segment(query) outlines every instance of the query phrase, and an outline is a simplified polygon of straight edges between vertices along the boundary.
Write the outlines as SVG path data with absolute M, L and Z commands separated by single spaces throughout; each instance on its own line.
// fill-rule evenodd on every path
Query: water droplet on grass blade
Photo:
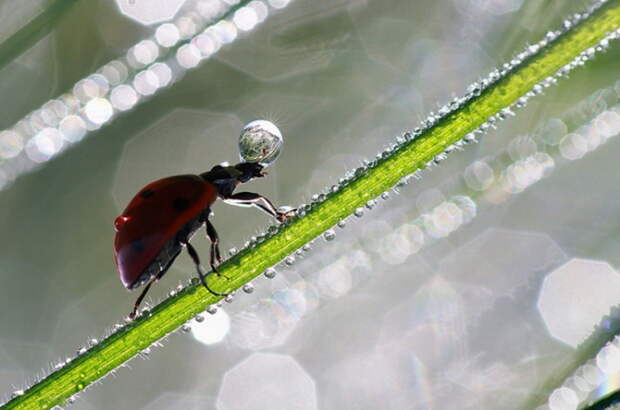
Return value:
M 323 235 L 324 239 L 328 241 L 333 241 L 331 240 L 335 239 L 336 235 L 335 231 L 332 229 L 328 229 L 330 230 L 325 231 Z
M 276 276 L 277 272 L 274 268 L 269 268 L 264 272 L 264 276 L 270 279 L 272 279 Z

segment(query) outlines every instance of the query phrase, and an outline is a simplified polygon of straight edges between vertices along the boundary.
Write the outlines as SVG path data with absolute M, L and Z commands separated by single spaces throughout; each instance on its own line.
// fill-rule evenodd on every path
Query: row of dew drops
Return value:
M 320 193 L 312 196 L 310 204 L 302 204 L 297 209 L 295 219 L 304 217 L 308 213 L 364 175 L 383 161 L 397 153 L 444 118 L 450 115 L 503 78 L 526 60 L 534 56 L 580 21 L 585 19 L 609 0 L 601 0 L 592 5 L 585 13 L 574 14 L 571 18 L 564 20 L 562 29 L 548 32 L 542 40 L 528 47 L 499 69 L 493 70 L 488 76 L 469 86 L 465 95 L 454 99 L 448 104 L 441 107 L 437 113 L 432 112 L 422 121 L 421 126 L 396 138 L 396 141 L 370 161 L 364 161 L 363 165 L 346 173 L 338 182 Z M 557 83 L 558 79 L 565 76 L 575 68 L 583 65 L 597 53 L 607 49 L 611 41 L 620 38 L 620 29 L 609 34 L 596 45 L 582 52 L 573 60 L 539 83 L 510 106 L 490 117 L 474 131 L 448 147 L 427 163 L 424 169 L 430 169 L 445 160 L 450 152 L 463 150 L 465 145 L 478 142 L 478 138 L 491 129 L 495 129 L 498 122 L 514 115 L 513 109 L 523 108 L 532 97 L 542 94 L 545 89 Z M 253 237 L 239 250 L 233 248 L 228 252 L 231 256 L 250 249 L 272 237 L 293 221 L 288 219 L 285 223 L 269 226 L 265 233 Z M 286 266 L 290 266 L 312 248 L 312 243 L 308 243 L 280 262 Z M 422 175 L 422 168 L 404 177 L 392 189 L 396 193 L 413 179 L 420 179 Z M 70 364 L 74 358 L 69 358 L 52 365 L 48 374 L 36 379 L 32 385 L 40 382 L 54 372 L 59 370 Z M 358 207 L 353 214 L 357 218 L 363 217 L 367 210 L 375 208 L 378 199 L 371 199 L 362 207 Z M 207 307 L 206 313 L 213 314 L 226 303 L 231 303 L 235 297 L 233 292 L 218 303 Z M 87 345 L 78 349 L 76 357 L 81 357 L 100 342 L 95 338 L 90 338 Z M 131 321 L 126 318 L 124 323 L 116 323 L 104 339 L 118 332 L 127 330 L 125 325 Z M 149 357 L 152 347 L 160 346 L 167 336 L 142 350 L 139 356 L 143 358 Z M 83 390 L 90 386 L 85 374 L 80 374 L 76 386 L 77 390 Z M 324 232 L 322 236 L 327 241 L 334 241 L 337 232 L 332 228 Z M 263 274 L 266 278 L 271 279 L 277 275 L 276 267 L 269 267 Z M 9 400 L 23 396 L 30 387 L 13 391 Z M 254 286 L 250 281 L 241 288 L 248 295 L 254 291 Z M 173 297 L 187 288 L 179 284 L 176 289 L 169 291 L 169 296 Z M 191 321 L 179 327 L 181 331 L 186 333 L 191 330 Z M 72 404 L 78 396 L 76 393 L 64 401 L 62 405 Z M 386 191 L 378 197 L 384 201 L 390 199 L 390 193 Z M 205 320 L 203 314 L 198 314 L 192 319 L 199 323 Z M 186 286 L 197 286 L 197 278 L 192 278 Z M 337 223 L 337 228 L 345 228 L 346 218 Z M 141 316 L 149 315 L 149 308 L 145 307 L 141 312 Z M 128 366 L 126 361 L 120 367 Z

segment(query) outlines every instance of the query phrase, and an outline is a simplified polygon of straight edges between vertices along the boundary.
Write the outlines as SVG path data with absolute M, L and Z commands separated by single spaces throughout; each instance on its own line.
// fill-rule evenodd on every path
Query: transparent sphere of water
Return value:
M 264 166 L 272 164 L 278 157 L 281 151 L 284 140 L 280 131 L 276 125 L 269 121 L 265 120 L 256 120 L 249 123 L 243 128 L 239 141 L 239 150 L 241 160 L 245 162 L 257 162 Z

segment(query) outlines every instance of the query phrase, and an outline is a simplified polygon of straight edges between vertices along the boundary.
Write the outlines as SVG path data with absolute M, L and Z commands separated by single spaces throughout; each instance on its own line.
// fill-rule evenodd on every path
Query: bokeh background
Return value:
M 242 294 L 187 331 L 172 335 L 164 344 L 81 394 L 72 409 L 518 409 L 535 397 L 551 394 L 542 385 L 579 357 L 579 345 L 620 299 L 619 188 L 616 169 L 620 142 L 610 137 L 620 129 L 618 67 L 620 49 L 616 46 L 553 87 L 476 144 L 447 158 L 442 164 L 365 211 L 362 218 L 350 218 L 332 241 L 320 240 L 278 268 L 276 279 L 257 278 L 253 294 Z M 136 191 L 149 182 L 168 175 L 203 172 L 221 161 L 237 161 L 237 137 L 244 124 L 259 117 L 276 122 L 285 136 L 285 150 L 266 178 L 247 187 L 283 205 L 299 205 L 386 146 L 396 137 L 526 46 L 561 25 L 562 17 L 583 10 L 587 2 L 531 0 L 371 1 L 296 0 L 275 2 L 263 24 L 245 33 L 194 69 L 175 72 L 177 81 L 141 98 L 141 103 L 99 124 L 80 122 L 79 137 L 46 135 L 45 144 L 22 146 L 3 133 L 0 205 L 0 381 L 6 396 L 107 330 L 128 313 L 137 295 L 124 290 L 112 261 L 113 222 Z M 80 93 L 74 85 L 154 33 L 166 21 L 182 28 L 213 0 L 117 0 L 78 0 L 54 25 L 50 32 L 0 69 L 0 129 L 10 129 L 35 109 L 66 92 Z M 239 246 L 271 223 L 260 211 L 216 204 L 214 222 L 225 250 Z M 50 5 L 45 1 L 0 2 L 0 42 L 7 39 Z M 612 389 L 615 379 L 595 369 L 580 379 L 587 386 L 554 398 L 550 408 L 568 408 L 578 398 Z M 151 305 L 194 274 L 191 260 L 183 254 L 150 294 Z M 11 171 L 29 161 L 41 164 L 12 182 Z M 58 156 L 54 150 L 82 138 L 80 125 L 93 130 Z M 208 242 L 198 233 L 194 244 L 207 258 Z M 122 107 L 134 94 L 119 94 L 114 107 Z

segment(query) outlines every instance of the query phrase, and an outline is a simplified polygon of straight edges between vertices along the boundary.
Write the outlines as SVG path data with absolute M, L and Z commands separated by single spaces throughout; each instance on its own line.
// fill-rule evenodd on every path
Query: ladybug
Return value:
M 130 291 L 147 284 L 138 298 L 129 317 L 134 319 L 139 306 L 152 284 L 162 278 L 182 250 L 186 248 L 194 264 L 201 282 L 210 293 L 219 296 L 227 296 L 209 288 L 206 277 L 213 273 L 220 275 L 215 265 L 222 262 L 219 246 L 219 237 L 209 218 L 212 204 L 219 198 L 230 204 L 245 206 L 255 206 L 283 223 L 294 211 L 281 212 L 265 197 L 257 193 L 247 192 L 234 193 L 237 185 L 265 176 L 264 168 L 278 156 L 282 138 L 277 129 L 276 144 L 272 144 L 274 127 L 265 132 L 260 120 L 247 125 L 241 137 L 242 159 L 249 156 L 242 145 L 249 132 L 250 143 L 259 144 L 258 156 L 233 166 L 217 165 L 207 172 L 197 175 L 180 175 L 164 178 L 151 183 L 140 190 L 114 222 L 116 233 L 114 243 L 114 260 L 123 285 Z M 206 226 L 206 235 L 211 241 L 210 258 L 209 262 L 212 270 L 207 276 L 202 271 L 199 255 L 189 241 L 192 235 L 204 225 Z

